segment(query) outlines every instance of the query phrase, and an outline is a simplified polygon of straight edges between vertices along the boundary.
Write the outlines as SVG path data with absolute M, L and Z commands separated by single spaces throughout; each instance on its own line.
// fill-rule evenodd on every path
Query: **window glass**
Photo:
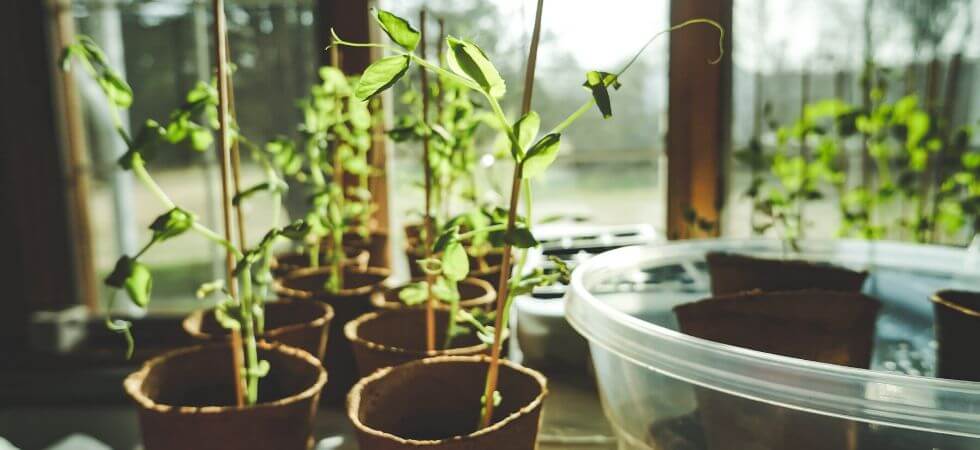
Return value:
M 210 79 L 213 56 L 210 1 L 171 0 L 126 1 L 75 0 L 76 32 L 92 36 L 124 72 L 134 91 L 135 102 L 124 124 L 138 128 L 148 117 L 166 123 L 169 112 L 183 103 L 186 93 L 200 81 Z M 226 2 L 232 60 L 237 68 L 235 79 L 236 108 L 243 131 L 253 142 L 263 143 L 280 134 L 292 134 L 301 117 L 294 101 L 306 94 L 317 73 L 313 68 L 320 56 L 314 40 L 312 1 L 241 2 L 233 0 Z M 113 160 L 122 149 L 98 88 L 84 76 L 79 76 L 88 131 L 90 156 L 93 162 L 91 201 L 94 241 L 99 279 L 109 272 L 121 252 L 132 254 L 149 239 L 148 224 L 165 209 L 140 185 L 117 170 Z M 188 232 L 147 253 L 146 261 L 153 268 L 155 281 L 150 311 L 163 313 L 183 311 L 201 305 L 192 295 L 199 284 L 220 277 L 224 254 L 197 235 Z M 212 152 L 199 153 L 187 148 L 170 147 L 160 152 L 148 168 L 176 204 L 195 213 L 214 229 L 221 230 L 218 176 Z M 245 205 L 249 238 L 254 243 L 270 226 L 269 204 L 260 198 Z M 244 154 L 244 186 L 258 182 L 262 175 Z M 126 304 L 122 295 L 119 304 Z
M 980 3 L 968 0 L 739 0 L 734 3 L 734 48 L 732 152 L 724 233 L 742 237 L 757 234 L 785 237 L 794 234 L 771 216 L 783 214 L 800 222 L 803 237 L 822 238 L 845 236 L 964 243 L 974 234 L 975 206 L 971 206 L 969 188 L 950 180 L 964 168 L 959 153 L 974 151 L 977 144 L 958 146 L 956 136 L 962 126 L 976 126 L 980 117 L 977 74 L 980 43 L 974 25 L 980 18 Z M 836 116 L 841 122 L 816 119 L 805 141 L 799 140 L 799 124 L 806 104 L 815 116 L 835 98 L 853 114 Z M 912 124 L 887 111 L 901 108 L 903 98 L 908 111 L 923 112 L 926 136 L 909 146 L 907 129 Z M 857 124 L 875 112 L 885 118 L 881 134 L 867 139 L 867 132 L 842 132 L 841 123 Z M 801 203 L 791 199 L 793 178 L 806 166 L 814 185 Z M 828 165 L 815 164 L 824 150 L 837 152 Z M 794 165 L 798 156 L 807 157 L 808 164 Z M 772 203 L 787 202 L 791 205 L 773 210 Z
M 536 218 L 561 215 L 581 217 L 602 224 L 651 223 L 659 226 L 664 221 L 661 182 L 658 170 L 665 128 L 667 39 L 661 40 L 652 45 L 622 79 L 623 87 L 612 94 L 614 116 L 604 121 L 597 110 L 591 111 L 563 135 L 561 153 L 555 165 L 532 185 Z M 662 0 L 639 2 L 616 0 L 597 9 L 591 2 L 572 0 L 545 4 L 532 108 L 541 114 L 542 129 L 556 125 L 590 97 L 582 85 L 587 70 L 618 71 L 653 33 L 667 26 L 667 2 Z M 417 24 L 421 5 L 425 3 L 429 13 L 430 58 L 435 58 L 438 31 L 437 18 L 446 20 L 445 33 L 472 40 L 485 50 L 506 81 L 508 92 L 504 106 L 509 116 L 518 117 L 526 59 L 536 2 L 530 0 L 426 1 L 385 1 L 384 6 Z M 418 186 L 421 181 L 419 145 L 407 144 L 394 146 L 393 190 L 395 219 L 418 220 L 422 195 Z M 511 167 L 506 160 L 485 156 L 478 175 L 486 181 L 485 197 L 504 205 L 509 197 Z M 479 144 L 481 154 L 491 155 L 494 149 L 493 133 L 487 133 Z M 394 92 L 396 115 L 406 112 L 396 99 L 409 87 L 402 82 Z

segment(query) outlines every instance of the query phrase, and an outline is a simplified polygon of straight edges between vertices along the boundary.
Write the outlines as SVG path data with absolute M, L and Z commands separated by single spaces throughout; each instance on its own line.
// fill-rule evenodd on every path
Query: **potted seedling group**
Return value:
M 507 138 L 514 165 L 511 196 L 504 223 L 481 230 L 462 230 L 457 224 L 437 229 L 423 227 L 429 236 L 426 257 L 420 262 L 427 278 L 424 288 L 414 289 L 404 296 L 425 302 L 430 310 L 434 309 L 434 291 L 448 288 L 446 298 L 454 298 L 452 286 L 467 275 L 469 263 L 463 242 L 475 236 L 467 233 L 496 233 L 504 243 L 493 327 L 482 328 L 490 344 L 490 356 L 437 356 L 379 370 L 357 382 L 348 399 L 348 416 L 355 426 L 362 449 L 398 449 L 430 446 L 435 448 L 500 449 L 534 449 L 543 400 L 547 392 L 546 380 L 540 373 L 501 359 L 501 349 L 513 296 L 560 276 L 539 274 L 521 277 L 528 249 L 537 245 L 531 230 L 530 203 L 521 218 L 517 210 L 522 188 L 529 189 L 529 180 L 543 173 L 556 159 L 563 131 L 597 104 L 604 117 L 611 114 L 609 87 L 619 88 L 621 76 L 633 62 L 617 73 L 589 72 L 584 83 L 593 96 L 559 124 L 541 136 L 539 116 L 530 109 L 537 44 L 540 34 L 542 1 L 539 1 L 525 79 L 521 118 L 512 122 L 499 104 L 508 89 L 486 53 L 473 42 L 446 36 L 445 67 L 428 60 L 419 44 L 423 34 L 404 19 L 385 11 L 376 11 L 377 22 L 394 45 L 348 42 L 333 34 L 333 46 L 383 47 L 392 55 L 374 62 L 362 75 L 354 91 L 360 99 L 369 99 L 390 88 L 414 65 L 427 72 L 453 80 L 477 92 L 489 106 L 494 119 Z M 434 323 L 427 320 L 426 329 L 417 331 L 431 343 Z M 671 29 L 698 23 L 718 24 L 705 20 L 692 20 Z M 512 265 L 512 249 L 519 249 L 518 262 Z M 428 128 L 424 112 L 421 123 Z M 423 93 L 429 85 L 423 79 Z
M 329 304 L 335 312 L 323 364 L 331 376 L 324 393 L 325 401 L 333 403 L 340 402 L 358 377 L 350 342 L 343 334 L 345 324 L 363 314 L 373 310 L 372 298 L 390 274 L 390 270 L 383 267 L 364 267 L 366 260 L 354 265 L 347 262 L 349 249 L 345 249 L 345 239 L 359 234 L 372 210 L 369 192 L 360 192 L 361 185 L 351 186 L 357 195 L 349 196 L 345 190 L 344 173 L 356 174 L 359 180 L 370 175 L 366 155 L 372 141 L 373 116 L 367 104 L 354 97 L 354 90 L 347 77 L 336 65 L 320 69 L 322 83 L 313 88 L 311 97 L 300 103 L 304 113 L 302 149 L 304 154 L 302 171 L 309 195 L 305 221 L 310 227 L 305 251 L 309 266 L 282 274 L 276 281 L 275 289 L 279 296 L 300 301 L 314 301 Z
M 314 355 L 303 349 L 259 339 L 264 337 L 289 340 L 273 332 L 270 312 L 280 316 L 281 309 L 265 309 L 271 249 L 277 238 L 304 239 L 309 227 L 303 221 L 271 229 L 256 245 L 246 248 L 241 213 L 238 209 L 239 242 L 234 244 L 233 197 L 243 200 L 238 171 L 236 136 L 229 113 L 230 78 L 222 1 L 215 1 L 216 89 L 204 83 L 189 94 L 186 105 L 174 113 L 167 127 L 149 119 L 136 134 L 130 135 L 121 124 L 119 110 L 131 106 L 133 93 L 126 82 L 108 65 L 104 53 L 90 40 L 84 38 L 66 49 L 64 61 L 67 67 L 73 60 L 84 67 L 96 80 L 107 98 L 120 135 L 129 149 L 118 161 L 121 168 L 130 171 L 167 211 L 151 223 L 152 238 L 137 254 L 122 256 L 106 280 L 106 285 L 125 290 L 132 302 L 143 309 L 149 305 L 152 283 L 151 270 L 141 259 L 151 250 L 176 236 L 194 232 L 226 250 L 226 279 L 221 283 L 212 283 L 206 290 L 220 291 L 222 298 L 213 312 L 213 319 L 228 331 L 230 338 L 221 342 L 176 350 L 150 360 L 124 381 L 125 392 L 138 404 L 144 447 L 150 449 L 290 448 L 303 449 L 311 447 L 315 405 L 328 376 Z M 193 148 L 206 149 L 212 142 L 210 129 L 191 120 L 199 113 L 216 124 L 222 173 L 224 235 L 219 234 L 199 222 L 194 214 L 176 205 L 152 178 L 145 166 L 156 150 L 164 144 L 188 141 Z M 305 317 L 291 317 L 288 326 L 303 329 L 313 348 L 321 349 L 330 314 L 329 308 L 310 308 Z M 134 345 L 129 323 L 106 316 L 107 327 L 126 336 L 130 354 Z

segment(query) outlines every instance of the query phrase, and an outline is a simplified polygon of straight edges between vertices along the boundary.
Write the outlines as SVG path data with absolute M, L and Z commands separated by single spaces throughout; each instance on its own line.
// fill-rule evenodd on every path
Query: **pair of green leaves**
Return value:
M 104 281 L 106 285 L 125 290 L 133 303 L 141 308 L 145 308 L 149 304 L 152 288 L 152 275 L 148 267 L 144 264 L 129 256 L 123 255 L 117 262 L 113 270 Z
M 412 59 L 410 53 L 414 51 L 421 39 L 421 34 L 405 20 L 384 10 L 377 10 L 375 17 L 384 32 L 398 45 L 409 53 L 383 58 L 370 65 L 361 77 L 355 89 L 355 97 L 366 100 L 388 89 L 404 75 L 410 66 Z M 505 82 L 484 52 L 474 43 L 449 36 L 446 40 L 447 46 L 446 59 L 450 70 L 473 83 L 489 95 L 495 98 L 503 96 L 506 91 Z
M 110 66 L 107 56 L 89 36 L 79 36 L 76 42 L 68 45 L 64 50 L 61 59 L 62 70 L 70 71 L 72 58 L 78 58 L 84 62 L 86 68 L 97 82 L 106 97 L 114 107 L 126 109 L 131 105 L 133 100 L 133 93 L 131 88 L 119 73 Z
M 559 151 L 561 134 L 557 133 L 549 133 L 535 141 L 540 129 L 540 116 L 532 110 L 518 120 L 513 127 L 519 147 L 512 146 L 511 152 L 514 159 L 522 164 L 522 178 L 527 179 L 533 178 L 544 172 L 555 160 Z

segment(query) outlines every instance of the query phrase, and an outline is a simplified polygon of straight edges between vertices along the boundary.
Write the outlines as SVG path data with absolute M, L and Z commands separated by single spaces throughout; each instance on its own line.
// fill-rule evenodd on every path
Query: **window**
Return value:
M 861 110 L 869 93 L 862 84 L 862 74 L 874 73 L 872 88 L 880 88 L 886 103 L 894 103 L 911 94 L 930 117 L 931 130 L 947 140 L 963 125 L 977 124 L 980 112 L 977 108 L 980 83 L 977 73 L 980 45 L 973 25 L 980 19 L 980 3 L 967 0 L 922 1 L 918 0 L 874 0 L 796 1 L 738 0 L 734 5 L 733 148 L 736 158 L 730 162 L 730 182 L 724 234 L 743 237 L 755 234 L 753 226 L 765 226 L 769 219 L 753 210 L 753 199 L 746 194 L 752 185 L 753 172 L 739 155 L 749 149 L 756 138 L 766 159 L 775 154 L 780 127 L 792 126 L 800 117 L 804 106 L 835 98 Z M 925 172 L 910 171 L 906 152 L 896 146 L 888 175 L 874 162 L 861 161 L 864 146 L 860 138 L 838 139 L 842 152 L 833 165 L 845 176 L 843 192 L 822 181 L 818 187 L 823 198 L 805 202 L 803 211 L 804 237 L 833 238 L 841 231 L 848 236 L 862 235 L 860 227 L 842 228 L 848 222 L 840 207 L 853 199 L 841 194 L 870 182 L 873 196 L 880 195 L 879 187 L 890 185 L 881 179 L 892 177 L 899 192 L 871 212 L 876 229 L 870 234 L 889 239 L 913 239 L 962 244 L 972 236 L 973 228 L 967 225 L 955 230 L 945 230 L 942 221 L 943 198 L 960 201 L 958 197 L 943 197 L 942 183 L 951 175 L 956 158 L 944 165 L 936 176 L 937 159 L 948 150 L 933 150 Z M 921 236 L 915 231 L 917 203 L 922 199 L 926 221 L 937 210 L 936 223 L 922 223 L 927 230 Z M 771 186 L 779 183 L 766 160 L 757 176 Z M 778 225 L 765 231 L 768 236 L 781 235 Z M 803 151 L 798 145 L 786 151 L 791 156 Z M 756 200 L 770 198 L 764 186 Z M 866 73 L 865 61 L 873 62 L 875 69 Z M 901 192 L 904 186 L 915 186 L 914 192 Z M 811 136 L 808 145 L 814 148 L 818 140 Z M 952 62 L 958 57 L 962 59 L 958 67 Z M 940 122 L 949 124 L 940 130 Z
M 666 125 L 666 39 L 662 39 L 649 48 L 623 79 L 623 88 L 613 93 L 613 117 L 604 121 L 597 110 L 590 112 L 563 135 L 561 154 L 554 167 L 532 186 L 537 219 L 556 215 L 579 216 L 601 224 L 651 223 L 659 227 L 664 221 L 663 194 L 659 171 Z M 668 26 L 668 3 L 664 0 L 639 2 L 616 0 L 599 8 L 586 1 L 568 1 L 545 5 L 532 109 L 542 114 L 542 128 L 556 125 L 590 97 L 582 85 L 587 70 L 617 71 L 652 34 Z M 451 26 L 444 32 L 474 41 L 486 51 L 507 82 L 508 94 L 504 106 L 509 116 L 517 119 L 535 5 L 534 1 L 483 0 L 474 2 L 395 0 L 385 2 L 385 7 L 417 24 L 421 5 L 428 7 L 429 58 L 435 59 L 439 17 Z M 416 144 L 395 145 L 392 183 L 394 218 L 412 217 L 422 204 L 420 154 Z M 505 158 L 495 162 L 491 156 L 484 156 L 481 176 L 489 181 L 485 196 L 505 206 L 510 194 L 510 167 Z M 480 151 L 484 154 L 493 153 L 492 135 L 481 141 Z M 403 82 L 393 96 L 396 100 L 406 88 Z
M 127 122 L 135 128 L 149 118 L 166 121 L 168 113 L 181 104 L 187 91 L 200 81 L 210 79 L 213 59 L 210 2 L 203 0 L 76 0 L 74 4 L 78 33 L 92 36 L 124 71 L 136 97 Z M 231 54 L 237 69 L 235 78 L 236 108 L 243 131 L 255 142 L 264 142 L 281 134 L 292 134 L 301 118 L 294 102 L 307 93 L 316 76 L 315 68 L 321 49 L 315 48 L 313 2 L 308 0 L 268 2 L 229 1 L 227 8 Z M 90 154 L 94 169 L 90 204 L 96 263 L 100 279 L 111 270 L 120 253 L 132 253 L 146 242 L 150 234 L 146 227 L 164 209 L 125 173 L 116 170 L 115 159 L 123 150 L 97 87 L 85 76 L 79 76 L 87 123 Z M 224 253 L 195 235 L 188 234 L 174 239 L 166 251 L 150 251 L 146 257 L 155 275 L 153 313 L 180 313 L 201 305 L 192 295 L 199 284 L 221 276 Z M 187 148 L 167 148 L 152 163 L 153 174 L 177 204 L 199 215 L 212 229 L 221 230 L 219 178 L 212 150 L 201 154 Z M 248 204 L 248 229 L 251 240 L 258 240 L 269 226 L 269 214 L 262 214 L 269 207 L 257 200 Z M 245 186 L 262 177 L 243 154 Z M 120 308 L 130 303 L 119 300 Z

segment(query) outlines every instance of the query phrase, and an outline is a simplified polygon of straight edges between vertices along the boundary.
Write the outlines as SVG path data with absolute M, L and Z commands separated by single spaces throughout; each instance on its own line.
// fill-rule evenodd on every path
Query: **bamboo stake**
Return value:
M 76 84 L 72 80 L 73 75 L 64 71 L 59 71 L 58 80 L 61 89 L 60 96 L 66 119 L 65 123 L 67 140 L 65 176 L 73 221 L 73 241 L 75 245 L 74 259 L 77 269 L 79 291 L 86 307 L 93 313 L 98 309 L 98 285 L 93 264 L 92 236 L 88 202 L 90 166 L 84 136 L 84 122 L 81 112 Z M 71 0 L 53 1 L 51 6 L 55 21 L 53 32 L 58 49 L 66 48 L 75 36 L 74 19 L 72 15 Z
M 485 408 L 481 419 L 480 428 L 486 428 L 491 424 L 494 408 L 494 394 L 496 390 L 499 373 L 500 356 L 502 343 L 503 325 L 506 320 L 506 306 L 508 295 L 508 286 L 511 276 L 511 246 L 508 242 L 504 247 L 498 291 L 494 329 L 494 343 L 491 349 L 491 358 L 484 395 Z M 538 47 L 539 43 L 544 0 L 538 0 L 533 31 L 529 51 L 526 69 L 522 102 L 522 116 L 530 112 Z M 507 227 L 508 233 L 514 232 L 518 200 L 520 193 L 523 168 L 523 163 L 517 163 L 514 170 L 511 192 Z
M 425 192 L 425 208 L 423 228 L 425 233 L 424 238 L 425 258 L 429 259 L 432 255 L 431 245 L 434 231 L 432 221 L 431 205 L 432 187 L 428 132 L 429 100 L 429 90 L 427 70 L 423 67 L 419 67 L 421 77 L 422 95 L 422 121 L 427 130 L 422 139 L 423 151 L 423 160 Z M 431 352 L 435 350 L 435 320 L 433 288 L 434 276 L 426 272 L 427 290 L 426 313 L 426 349 Z M 420 12 L 420 32 L 421 36 L 419 46 L 421 59 L 426 59 L 426 11 L 424 7 Z
M 229 177 L 230 155 L 228 143 L 228 106 L 227 65 L 226 26 L 223 0 L 213 0 L 216 65 L 218 74 L 217 79 L 219 99 L 218 109 L 219 121 L 219 132 L 218 147 L 221 176 L 223 219 L 225 240 L 232 242 L 232 233 L 231 201 L 229 185 Z M 244 373 L 243 360 L 242 338 L 239 330 L 232 330 L 232 337 L 231 341 L 233 361 L 233 374 L 236 400 L 236 404 L 240 407 L 245 406 L 245 391 L 240 374 Z M 237 284 L 233 274 L 235 262 L 231 249 L 227 249 L 225 261 L 226 275 L 229 293 L 233 300 L 238 298 Z
M 343 229 L 338 233 L 335 229 L 331 234 L 330 247 L 333 267 L 340 267 L 335 275 L 337 278 L 337 286 L 340 290 L 344 288 L 344 272 L 342 266 L 345 255 L 343 248 Z M 339 152 L 339 146 L 335 139 L 329 143 L 331 149 L 333 177 L 333 181 L 339 188 L 341 192 L 337 199 L 340 203 L 339 208 L 343 211 L 346 197 L 344 174 L 342 163 Z M 341 57 L 339 51 L 339 46 L 334 45 L 330 47 L 330 58 L 332 66 L 343 73 L 341 65 Z M 343 107 L 340 101 L 335 101 L 335 111 L 340 111 Z M 337 112 L 338 116 L 341 114 Z

